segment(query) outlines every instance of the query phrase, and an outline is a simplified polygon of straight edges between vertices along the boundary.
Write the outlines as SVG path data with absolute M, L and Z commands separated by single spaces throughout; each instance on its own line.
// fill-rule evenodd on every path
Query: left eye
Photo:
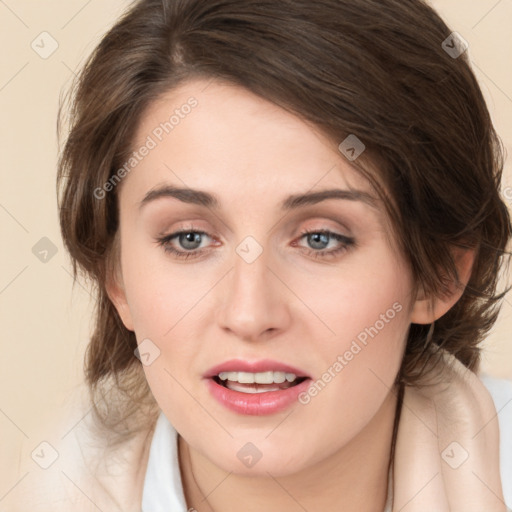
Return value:
M 314 250 L 300 246 L 303 249 L 310 255 L 316 258 L 331 258 L 339 255 L 355 245 L 355 239 L 327 230 L 306 230 L 301 233 L 300 239 L 306 238 L 307 242 Z M 331 240 L 337 241 L 338 247 L 330 250 L 324 250 Z
M 312 248 L 321 250 L 326 248 L 330 241 L 336 240 L 336 234 L 329 232 L 322 231 L 320 232 L 308 232 L 304 234 L 301 238 L 306 238 L 308 243 L 311 244 Z

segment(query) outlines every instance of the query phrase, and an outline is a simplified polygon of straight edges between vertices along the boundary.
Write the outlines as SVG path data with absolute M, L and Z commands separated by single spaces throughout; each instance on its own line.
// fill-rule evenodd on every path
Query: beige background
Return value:
M 62 402 L 82 379 L 82 359 L 91 324 L 92 303 L 86 285 L 78 285 L 72 290 L 69 261 L 62 244 L 57 219 L 55 180 L 57 148 L 56 133 L 56 115 L 60 91 L 69 84 L 75 70 L 128 3 L 122 0 L 45 0 L 0 0 L 0 43 L 2 48 L 0 75 L 0 103 L 2 115 L 0 124 L 1 162 L 0 215 L 2 241 L 0 283 L 1 341 L 0 376 L 0 460 L 14 452 L 24 437 L 35 446 L 40 442 L 36 434 L 38 426 L 54 416 Z M 452 29 L 458 31 L 469 43 L 469 55 L 481 84 L 498 131 L 509 154 L 512 146 L 512 39 L 509 34 L 512 21 L 512 0 L 436 0 L 432 2 Z M 497 325 L 485 345 L 483 369 L 492 375 L 512 379 L 512 296 L 508 296 Z M 32 248 L 44 236 L 55 245 L 57 253 L 44 264 L 32 252 Z M 52 42 L 49 36 L 38 36 L 46 30 L 58 44 L 56 51 L 45 60 L 30 45 L 35 40 L 39 52 L 50 51 Z M 0 480 L 0 509 L 2 498 L 15 483 Z M 504 182 L 512 187 L 512 162 L 508 159 Z M 512 188 L 507 196 L 512 201 Z

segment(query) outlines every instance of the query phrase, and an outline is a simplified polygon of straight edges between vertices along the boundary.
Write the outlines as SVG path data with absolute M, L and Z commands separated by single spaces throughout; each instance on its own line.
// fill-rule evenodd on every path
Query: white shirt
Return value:
M 176 431 L 162 411 L 156 425 L 151 444 L 148 464 L 145 477 L 142 502 L 142 512 L 192 512 L 194 509 L 188 509 L 185 500 L 179 467 L 178 452 L 178 436 Z M 498 414 L 500 430 L 500 469 L 505 503 L 512 509 L 512 381 L 497 379 L 484 375 L 479 377 L 491 394 Z M 391 512 L 392 502 L 392 472 L 388 481 L 388 498 L 384 512 Z

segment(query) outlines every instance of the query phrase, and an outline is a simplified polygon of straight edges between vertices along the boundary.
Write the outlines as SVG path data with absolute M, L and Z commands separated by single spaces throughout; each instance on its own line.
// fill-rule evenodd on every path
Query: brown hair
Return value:
M 399 245 L 409 262 L 416 283 L 433 296 L 445 294 L 448 283 L 458 279 L 451 249 L 457 246 L 475 248 L 476 256 L 469 283 L 457 304 L 435 323 L 432 339 L 425 340 L 429 326 L 411 324 L 398 382 L 417 384 L 435 347 L 444 347 L 473 371 L 478 367 L 479 344 L 496 320 L 504 293 L 497 293 L 498 276 L 511 232 L 509 213 L 499 194 L 504 153 L 465 52 L 455 59 L 441 45 L 452 33 L 435 11 L 421 0 L 158 0 L 139 0 L 107 33 L 84 66 L 73 89 L 69 111 L 70 132 L 60 157 L 58 175 L 60 221 L 64 242 L 72 258 L 75 280 L 81 270 L 97 286 L 96 324 L 86 355 L 85 370 L 100 423 L 113 430 L 146 406 L 155 413 L 155 405 L 138 359 L 134 355 L 136 336 L 125 328 L 106 293 L 105 282 L 115 266 L 118 213 L 116 188 L 101 200 L 93 193 L 114 175 L 130 151 L 135 128 L 147 106 L 163 93 L 194 77 L 213 78 L 235 83 L 309 121 L 337 144 L 353 133 L 367 146 L 365 152 L 352 164 L 370 180 L 382 198 L 389 195 L 386 205 Z M 107 390 L 121 395 L 111 395 L 101 408 L 99 398 Z

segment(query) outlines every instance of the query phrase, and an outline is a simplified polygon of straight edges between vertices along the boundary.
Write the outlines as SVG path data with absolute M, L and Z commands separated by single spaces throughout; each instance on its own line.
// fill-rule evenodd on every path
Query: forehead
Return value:
M 214 207 L 213 201 L 190 191 L 201 191 L 214 198 L 215 207 L 221 209 L 230 207 L 241 212 L 275 211 L 315 203 L 298 197 L 337 189 L 346 200 L 379 209 L 380 204 L 366 179 L 356 171 L 339 151 L 336 143 L 331 141 L 312 124 L 239 86 L 215 81 L 194 80 L 165 93 L 148 107 L 135 130 L 133 151 L 145 155 L 138 160 L 121 184 L 121 203 L 138 209 L 148 200 L 158 198 L 159 191 L 168 188 L 161 196 L 173 197 L 168 189 L 181 189 L 179 200 Z

